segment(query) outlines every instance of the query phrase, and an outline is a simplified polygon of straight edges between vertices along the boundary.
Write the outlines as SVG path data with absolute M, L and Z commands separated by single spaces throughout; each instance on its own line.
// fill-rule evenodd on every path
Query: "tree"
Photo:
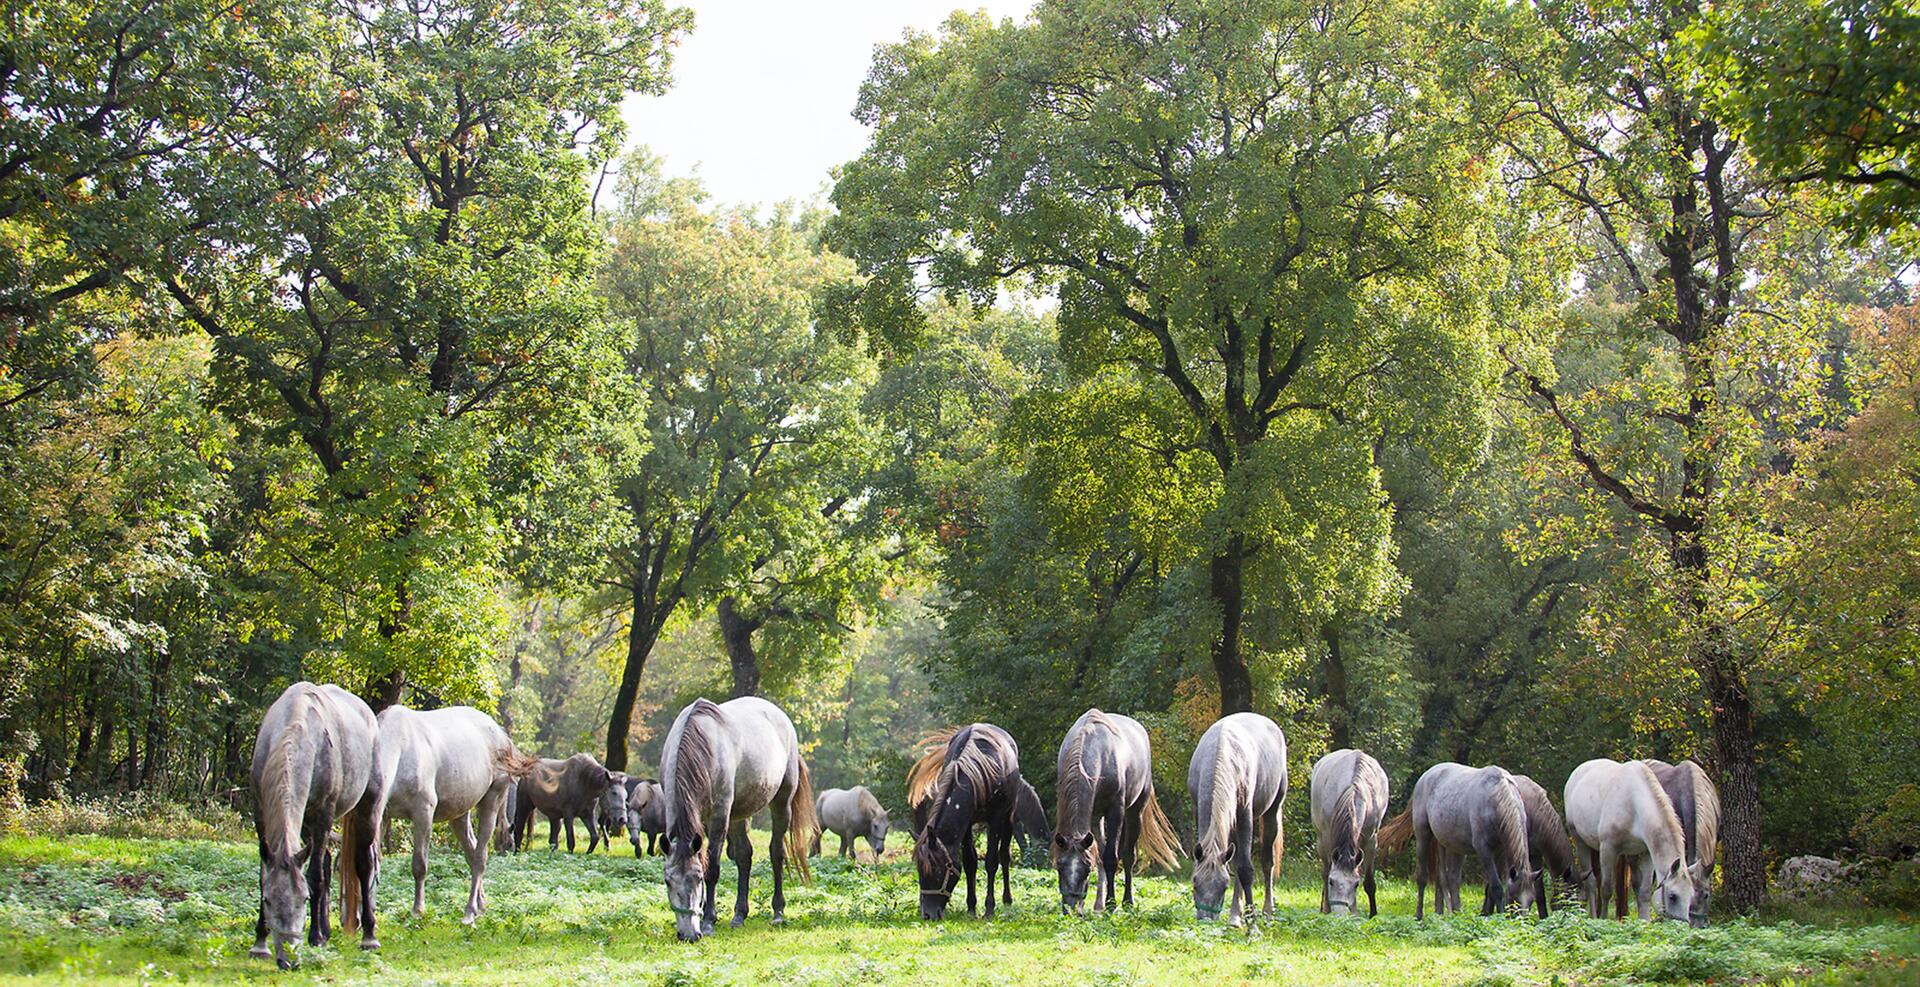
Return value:
M 1607 548 L 1617 580 L 1592 632 L 1627 669 L 1666 669 L 1665 691 L 1702 699 L 1723 802 L 1726 895 L 1736 909 L 1751 910 L 1765 895 L 1754 670 L 1770 645 L 1735 618 L 1751 601 L 1778 548 L 1763 490 L 1792 459 L 1778 455 L 1783 438 L 1830 415 L 1820 355 L 1834 321 L 1817 285 L 1795 279 L 1794 250 L 1820 257 L 1818 238 L 1805 239 L 1805 206 L 1780 194 L 1688 87 L 1678 37 L 1697 15 L 1691 4 L 1618 1 L 1481 8 L 1456 84 L 1486 104 L 1517 164 L 1515 178 L 1557 199 L 1592 255 L 1585 257 L 1577 303 L 1564 314 L 1563 346 L 1508 350 L 1512 381 L 1533 408 L 1541 481 L 1584 490 L 1583 525 L 1563 520 L 1535 531 L 1541 549 Z
M 151 276 L 183 315 L 215 341 L 223 408 L 252 432 L 285 442 L 252 550 L 256 566 L 282 574 L 289 622 L 318 628 L 329 645 L 312 656 L 318 673 L 363 682 L 376 706 L 397 702 L 410 680 L 451 699 L 486 696 L 492 648 L 504 636 L 505 610 L 497 595 L 503 538 L 492 508 L 487 466 L 505 442 L 533 442 L 540 427 L 563 424 L 594 389 L 616 381 L 617 351 L 589 291 L 595 237 L 586 217 L 586 169 L 619 145 L 619 100 L 664 85 L 667 53 L 689 15 L 650 0 L 613 0 L 591 5 L 372 4 L 333 8 L 313 31 L 310 54 L 235 152 L 262 182 L 286 189 L 256 209 L 220 217 L 201 240 L 176 246 Z
M 1252 708 L 1255 684 L 1242 635 L 1250 606 L 1280 607 L 1312 617 L 1333 608 L 1335 557 L 1363 560 L 1341 586 L 1376 607 L 1391 587 L 1384 505 L 1367 452 L 1385 421 L 1420 419 L 1433 446 L 1475 446 L 1488 349 L 1483 287 L 1490 282 L 1479 187 L 1491 174 L 1456 124 L 1412 5 L 1115 1 L 1089 4 L 1042 3 L 1024 25 L 956 15 L 937 38 L 918 35 L 879 51 L 857 113 L 876 130 L 871 146 L 837 181 L 831 240 L 861 265 L 858 311 L 893 344 L 910 345 L 925 325 L 912 299 L 929 291 L 986 302 L 1009 283 L 1058 293 L 1061 342 L 1073 374 L 1087 379 L 1128 372 L 1180 415 L 1172 453 L 1205 464 L 1195 523 L 1214 628 L 1209 649 L 1224 712 Z M 1358 545 L 1300 539 L 1306 516 L 1345 515 L 1330 527 L 1369 539 Z
M 1920 163 L 1914 156 L 1920 137 L 1920 12 L 1908 0 L 1742 0 L 1714 6 L 1687 26 L 1680 39 L 1694 69 L 1693 86 L 1767 174 L 1787 182 L 1819 182 L 1834 188 L 1843 204 L 1843 222 L 1861 234 L 1896 231 L 1910 235 L 1920 220 Z
M 607 763 L 618 770 L 626 763 L 633 709 L 648 658 L 666 625 L 684 607 L 729 597 L 734 615 L 747 622 L 773 618 L 777 608 L 811 608 L 839 623 L 841 605 L 867 592 L 870 537 L 856 524 L 862 468 L 872 442 L 858 411 L 873 368 L 864 351 L 814 326 L 815 294 L 828 280 L 845 276 L 845 262 L 816 247 L 812 217 L 782 211 L 764 222 L 746 213 L 704 211 L 696 184 L 663 180 L 642 152 L 631 160 L 601 279 L 601 293 L 626 338 L 627 367 L 646 395 L 648 452 L 632 473 L 616 478 L 608 495 L 625 512 L 620 536 L 599 546 L 600 584 L 620 595 L 631 612 L 627 650 L 607 729 Z

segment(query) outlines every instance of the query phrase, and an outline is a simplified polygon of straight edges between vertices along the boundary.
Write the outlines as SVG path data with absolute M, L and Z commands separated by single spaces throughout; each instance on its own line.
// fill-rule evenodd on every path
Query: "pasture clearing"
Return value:
M 1059 916 L 1052 871 L 1018 869 L 1014 905 L 992 921 L 959 916 L 937 925 L 918 921 L 915 877 L 898 838 L 881 867 L 816 857 L 814 884 L 789 886 L 788 926 L 775 928 L 766 919 L 771 883 L 756 873 L 754 910 L 745 929 L 726 929 L 734 871 L 727 865 L 720 885 L 722 928 L 692 946 L 675 941 L 658 858 L 532 852 L 496 856 L 488 872 L 488 909 L 475 930 L 459 926 L 466 877 L 463 859 L 440 843 L 433 848 L 426 918 L 411 920 L 406 856 L 387 856 L 380 895 L 382 952 L 370 956 L 339 937 L 334 948 L 301 947 L 301 969 L 285 975 L 247 956 L 257 901 L 257 857 L 250 843 L 77 836 L 0 837 L 0 982 L 632 984 L 1150 984 L 1279 983 L 1347 984 L 1654 983 L 1720 982 L 1912 984 L 1920 973 L 1920 930 L 1903 917 L 1812 910 L 1691 930 L 1679 924 L 1593 923 L 1562 912 L 1544 922 L 1452 917 L 1419 925 L 1412 918 L 1412 884 L 1395 878 L 1383 881 L 1380 918 L 1362 921 L 1320 916 L 1312 861 L 1291 857 L 1277 889 L 1279 916 L 1245 931 L 1196 924 L 1185 878 L 1148 877 L 1135 883 L 1141 907 L 1134 913 L 1082 919 Z

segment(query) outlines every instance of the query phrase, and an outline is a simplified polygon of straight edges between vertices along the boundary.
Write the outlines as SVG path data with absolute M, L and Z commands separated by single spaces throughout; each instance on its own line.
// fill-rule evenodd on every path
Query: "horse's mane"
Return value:
M 1105 729 L 1111 736 L 1118 737 L 1118 728 L 1105 714 L 1097 709 L 1092 709 L 1084 716 L 1085 728 L 1073 730 L 1062 753 L 1062 761 L 1057 793 L 1056 826 L 1065 826 L 1081 817 L 1082 810 L 1089 810 L 1098 780 L 1087 770 L 1084 760 L 1087 736 L 1095 727 Z
M 1717 835 L 1720 806 L 1716 790 L 1697 763 L 1688 758 L 1676 766 L 1680 782 L 1677 786 L 1683 799 L 1690 803 L 1691 826 L 1683 826 L 1686 843 L 1686 856 L 1689 861 L 1699 861 L 1711 867 Z
M 1495 844 L 1507 852 L 1509 861 L 1516 861 L 1523 869 L 1530 865 L 1528 850 L 1528 817 L 1519 785 L 1503 772 L 1501 779 L 1506 790 L 1512 793 L 1512 799 L 1494 798 L 1493 803 L 1493 833 Z
M 1232 740 L 1230 731 L 1224 729 L 1215 734 L 1216 745 L 1211 773 L 1203 778 L 1199 790 L 1195 792 L 1196 809 L 1203 812 L 1196 836 L 1197 849 L 1205 853 L 1224 851 L 1230 837 L 1233 816 L 1236 809 L 1239 768 L 1243 766 L 1244 754 Z M 1221 785 L 1224 778 L 1235 790 L 1228 793 L 1229 798 L 1222 799 Z
M 305 752 L 305 739 L 312 727 L 309 713 L 315 711 L 321 699 L 319 690 L 309 685 L 294 694 L 286 723 L 273 739 L 275 746 L 261 773 L 261 799 L 263 810 L 271 797 L 279 812 L 262 812 L 261 836 L 276 864 L 291 864 L 299 839 L 302 809 L 295 805 L 294 783 L 301 766 L 296 760 Z
M 1029 840 L 1038 840 L 1044 843 L 1050 841 L 1052 834 L 1043 805 L 1031 784 L 1023 777 L 1020 781 L 1015 801 L 1015 837 L 1020 840 L 1024 854 Z
M 1681 848 L 1683 864 L 1689 837 L 1680 824 L 1676 809 L 1650 766 L 1640 760 L 1628 763 L 1629 768 L 1637 771 L 1645 784 L 1660 816 L 1660 824 L 1675 844 Z
M 966 783 L 978 803 L 987 801 L 1008 775 L 1005 769 L 1005 746 L 997 734 L 977 730 L 971 732 L 959 751 L 943 766 L 930 792 L 935 799 L 943 799 L 959 784 Z
M 964 728 L 957 726 L 926 732 L 914 745 L 922 750 L 922 754 L 910 768 L 906 783 L 908 801 L 911 807 L 917 807 L 926 800 L 945 762 L 945 752 L 952 739 Z
M 873 794 L 862 785 L 857 791 L 857 804 L 869 814 L 869 818 L 886 815 L 884 811 Z
M 1568 839 L 1564 821 L 1544 789 L 1525 775 L 1514 775 L 1516 786 L 1521 794 L 1522 806 L 1527 818 L 1529 852 L 1537 850 L 1548 868 L 1556 875 L 1576 873 L 1576 865 Z M 1521 784 L 1523 777 L 1530 784 Z
M 706 698 L 698 698 L 684 712 L 676 748 L 672 779 L 675 784 L 675 797 L 670 816 L 670 837 L 676 844 L 686 837 L 706 834 L 701 813 L 700 797 L 712 790 L 715 754 L 711 738 L 697 728 L 699 719 L 707 719 L 718 725 L 725 717 L 718 706 Z
M 1333 842 L 1330 855 L 1335 859 L 1358 860 L 1361 852 L 1360 845 L 1362 820 L 1356 806 L 1363 763 L 1359 757 L 1351 757 L 1352 769 L 1349 779 L 1335 803 L 1329 821 Z

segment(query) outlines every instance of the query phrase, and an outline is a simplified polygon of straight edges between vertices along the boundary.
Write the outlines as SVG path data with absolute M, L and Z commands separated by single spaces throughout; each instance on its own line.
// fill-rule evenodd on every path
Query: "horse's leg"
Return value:
M 1120 860 L 1120 843 L 1123 831 L 1124 808 L 1116 804 L 1101 822 L 1099 845 L 1099 854 L 1101 892 L 1095 908 L 1111 912 L 1118 907 L 1116 883 Z
M 584 818 L 590 839 L 587 852 L 590 856 L 600 846 L 601 829 L 597 801 L 595 806 L 589 809 Z
M 705 903 L 701 920 L 701 932 L 703 936 L 712 934 L 717 917 L 716 893 L 723 854 L 728 852 L 728 834 L 730 806 L 720 811 L 708 822 L 707 829 L 710 835 L 705 875 L 706 887 Z
M 1638 920 L 1647 921 L 1652 913 L 1651 902 L 1654 872 L 1653 859 L 1649 856 L 1634 859 L 1632 871 L 1635 878 L 1635 892 Z
M 1595 918 L 1605 918 L 1615 890 L 1614 883 L 1616 865 L 1618 861 L 1618 851 L 1604 843 L 1599 849 L 1599 864 L 1596 879 L 1599 883 L 1598 905 Z
M 1016 823 L 1011 811 L 1002 830 L 1001 845 L 1003 904 L 1011 905 L 1011 873 L 1014 865 L 1013 848 Z
M 996 876 L 1001 859 L 999 851 L 999 836 L 996 822 L 990 820 L 987 825 L 986 881 L 985 910 L 986 917 L 992 918 L 995 913 L 996 903 Z
M 1416 854 L 1415 858 L 1416 870 L 1416 921 L 1424 920 L 1427 883 L 1431 875 L 1431 836 L 1416 825 L 1414 838 Z M 1436 882 L 1434 898 L 1436 915 L 1438 914 L 1440 893 Z
M 326 899 L 327 856 L 326 851 L 330 826 L 327 820 L 317 820 L 311 824 L 307 835 L 309 854 L 306 860 L 308 889 L 309 918 L 308 941 L 312 946 L 325 944 L 328 935 Z
M 375 902 L 377 891 L 377 875 L 379 863 L 377 836 L 384 811 L 384 798 L 378 800 L 358 832 L 360 837 L 356 846 L 343 846 L 343 852 L 354 854 L 360 897 L 360 922 L 362 931 L 361 948 L 375 951 L 380 946 L 375 932 L 376 918 Z
M 1323 846 L 1320 854 L 1321 872 L 1322 877 L 1321 884 L 1321 902 L 1320 911 L 1324 914 L 1330 913 L 1330 901 L 1327 884 L 1330 872 L 1330 861 Z
M 435 806 L 431 804 L 424 804 L 415 807 L 412 817 L 413 849 L 412 872 L 415 884 L 413 915 L 417 919 L 424 915 L 424 885 L 428 870 L 428 853 Z
M 570 811 L 564 815 L 564 824 L 568 854 L 574 853 L 576 848 L 575 831 L 574 827 L 575 815 Z
M 1464 856 L 1449 853 L 1446 858 L 1448 862 L 1447 871 L 1447 890 L 1449 902 L 1449 913 L 1457 915 L 1461 909 L 1461 889 L 1463 881 Z
M 1250 807 L 1243 807 L 1238 810 L 1233 832 L 1233 865 L 1236 896 L 1229 920 L 1229 926 L 1238 927 L 1243 924 L 1245 915 L 1252 911 L 1253 862 L 1254 820 Z
M 970 915 L 977 915 L 976 879 L 977 851 L 970 826 L 962 839 L 962 866 L 965 872 L 968 909 Z
M 837 856 L 844 857 L 855 857 L 852 838 L 848 835 L 842 834 L 840 837 L 840 846 Z
M 1376 845 L 1368 850 L 1364 864 L 1364 886 L 1369 902 L 1369 918 L 1377 917 L 1375 869 L 1375 860 L 1378 851 Z
M 498 817 L 497 803 L 504 799 L 504 788 L 492 789 L 483 797 L 478 809 L 479 828 L 476 841 L 480 848 L 481 874 L 474 879 L 477 887 L 479 909 L 484 910 L 486 906 L 486 894 L 483 876 L 490 854 L 492 831 Z M 489 808 L 490 803 L 494 804 L 495 808 Z
M 463 924 L 472 926 L 481 909 L 481 889 L 485 868 L 485 855 L 484 846 L 477 846 L 470 813 L 463 813 L 449 820 L 450 828 L 468 863 L 470 875 L 469 897 L 462 919 Z
M 728 836 L 728 854 L 735 864 L 737 871 L 736 897 L 731 925 L 736 928 L 744 925 L 749 908 L 750 875 L 753 851 L 747 820 L 743 819 L 732 824 Z
M 1483 903 L 1481 913 L 1482 917 L 1492 915 L 1498 909 L 1504 908 L 1504 886 L 1496 858 L 1490 845 L 1486 845 L 1485 841 L 1477 840 L 1476 850 L 1480 855 L 1484 873 Z
M 1549 916 L 1549 909 L 1546 890 L 1546 876 L 1544 867 L 1536 868 L 1534 879 L 1536 909 L 1539 917 L 1543 919 Z
M 775 925 L 784 924 L 784 869 L 786 862 L 787 838 L 792 821 L 792 790 L 783 794 L 778 792 L 769 807 L 771 830 L 769 857 L 773 877 L 772 920 Z
M 1145 801 L 1125 815 L 1119 850 L 1119 856 L 1124 875 L 1124 906 L 1129 910 L 1134 909 L 1133 886 L 1133 873 L 1136 863 L 1138 844 L 1142 828 L 1142 819 L 1145 808 Z

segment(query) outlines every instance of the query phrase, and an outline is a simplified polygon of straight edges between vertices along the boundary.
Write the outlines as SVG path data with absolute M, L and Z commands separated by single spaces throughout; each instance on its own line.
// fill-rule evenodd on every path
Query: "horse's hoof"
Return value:
M 774 915 L 771 920 L 771 924 L 775 926 L 783 926 L 786 924 L 786 920 L 783 915 Z
M 267 947 L 263 945 L 253 947 L 249 951 L 250 958 L 265 960 L 273 957 L 272 951 Z
M 739 928 L 744 926 L 746 920 L 744 916 L 735 915 L 730 922 L 730 928 Z
M 368 937 L 362 940 L 359 947 L 364 951 L 377 951 L 381 947 L 379 942 L 376 938 Z

